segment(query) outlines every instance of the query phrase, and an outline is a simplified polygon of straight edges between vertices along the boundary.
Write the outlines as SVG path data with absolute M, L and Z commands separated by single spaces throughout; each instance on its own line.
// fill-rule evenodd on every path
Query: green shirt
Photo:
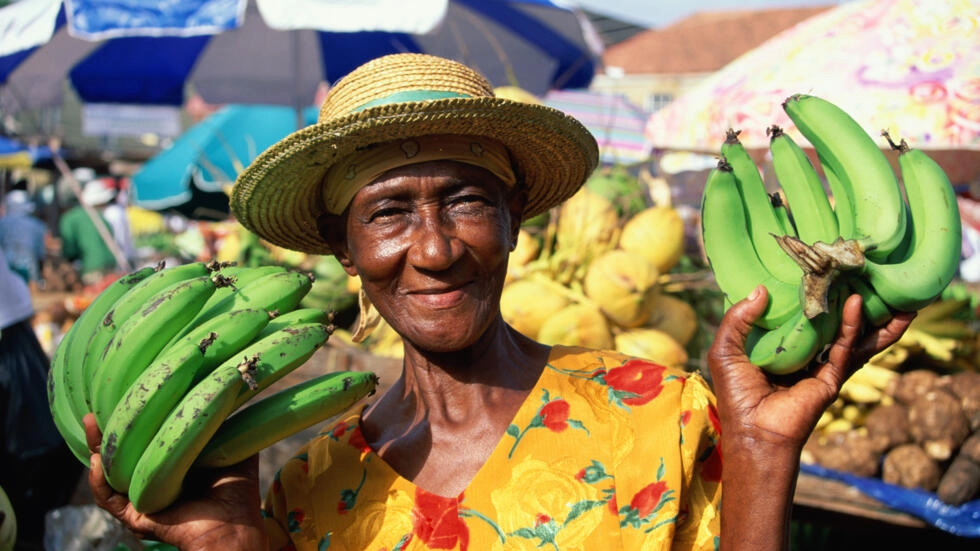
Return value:
M 62 242 L 62 255 L 68 260 L 80 260 L 82 274 L 100 271 L 110 271 L 116 268 L 116 260 L 111 250 L 102 238 L 91 219 L 81 206 L 75 206 L 64 213 L 59 221 L 59 226 Z M 106 223 L 106 229 L 111 233 L 111 229 Z

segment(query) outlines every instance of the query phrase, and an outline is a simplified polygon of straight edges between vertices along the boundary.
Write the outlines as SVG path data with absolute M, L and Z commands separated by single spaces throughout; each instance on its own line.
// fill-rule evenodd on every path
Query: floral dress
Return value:
M 359 429 L 359 415 L 350 416 L 321 433 L 283 466 L 268 492 L 264 511 L 273 549 L 386 551 L 405 550 L 613 550 L 717 549 L 720 524 L 721 466 L 718 419 L 711 391 L 699 375 L 611 352 L 555 346 L 541 377 L 481 470 L 461 494 L 449 497 L 427 492 L 400 476 L 367 445 Z

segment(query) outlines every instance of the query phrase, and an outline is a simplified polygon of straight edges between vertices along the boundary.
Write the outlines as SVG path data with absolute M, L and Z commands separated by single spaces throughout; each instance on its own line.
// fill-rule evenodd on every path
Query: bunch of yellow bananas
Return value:
M 338 414 L 374 390 L 378 379 L 370 372 L 331 372 L 254 401 L 257 394 L 305 362 L 327 341 L 334 329 L 329 313 L 299 305 L 312 286 L 312 276 L 273 265 L 251 268 L 199 262 L 168 268 L 162 265 L 140 269 L 115 281 L 92 301 L 61 341 L 52 359 L 48 383 L 49 404 L 58 430 L 78 459 L 87 465 L 90 459 L 81 418 L 91 411 L 103 435 L 101 449 L 104 475 L 113 488 L 128 495 L 138 511 L 149 513 L 164 508 L 175 500 L 190 469 L 235 464 L 281 439 Z
M 754 163 L 732 130 L 721 150 L 722 158 L 707 179 L 702 201 L 702 238 L 711 269 L 729 304 L 740 301 L 762 283 L 769 290 L 769 304 L 746 343 L 753 363 L 772 373 L 789 373 L 805 367 L 837 334 L 843 300 L 850 293 L 859 293 L 864 300 L 865 317 L 874 325 L 884 323 L 897 311 L 916 311 L 934 301 L 954 278 L 960 259 L 961 224 L 953 189 L 943 170 L 922 151 L 888 141 L 897 152 L 902 187 L 882 150 L 852 117 L 835 105 L 816 96 L 796 94 L 784 101 L 783 109 L 815 150 L 828 182 L 833 202 L 803 149 L 777 127 L 770 127 L 772 164 L 786 202 L 771 197 Z

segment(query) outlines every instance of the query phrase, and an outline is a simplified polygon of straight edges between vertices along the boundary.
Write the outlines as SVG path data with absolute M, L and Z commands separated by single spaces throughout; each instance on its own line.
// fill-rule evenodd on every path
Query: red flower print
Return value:
M 655 511 L 661 500 L 662 496 L 667 489 L 667 485 L 665 481 L 658 481 L 648 485 L 635 494 L 631 501 L 630 506 L 637 511 L 637 516 L 641 518 L 646 517 Z
M 713 482 L 721 482 L 723 461 L 720 444 L 711 448 L 709 455 L 702 461 L 701 475 L 702 479 Z
M 300 531 L 300 526 L 305 518 L 305 512 L 301 509 L 292 509 L 287 514 L 287 528 L 289 531 L 294 533 Z
M 610 512 L 614 514 L 618 514 L 618 507 L 616 495 L 614 492 L 607 503 Z
M 682 412 L 680 422 L 681 426 L 685 426 L 690 420 L 693 413 L 689 410 L 684 410 L 686 411 Z
M 542 513 L 537 513 L 535 516 L 535 526 L 540 526 L 546 524 L 552 520 L 550 516 Z
M 615 391 L 630 394 L 621 400 L 624 404 L 633 405 L 642 405 L 657 397 L 663 389 L 663 375 L 666 368 L 661 365 L 642 360 L 632 359 L 621 366 L 608 371 L 604 378 L 606 384 Z
M 372 451 L 370 447 L 367 443 L 359 426 L 356 426 L 353 430 L 348 441 L 348 444 L 364 453 Z
M 413 536 L 416 536 L 431 549 L 454 549 L 458 543 L 460 551 L 466 551 L 468 547 L 469 535 L 468 527 L 460 516 L 459 503 L 460 498 L 446 498 L 417 488 L 415 499 L 415 507 L 413 511 Z
M 338 440 L 344 435 L 349 428 L 346 421 L 341 421 L 331 430 L 330 436 L 335 439 Z
M 719 436 L 721 433 L 721 429 L 719 415 L 717 410 L 714 405 L 709 404 L 708 409 L 708 417 L 711 424 L 714 429 Z
M 541 417 L 543 425 L 554 432 L 561 432 L 569 427 L 568 421 L 570 406 L 568 402 L 562 399 L 558 399 L 549 402 L 541 408 L 539 414 Z

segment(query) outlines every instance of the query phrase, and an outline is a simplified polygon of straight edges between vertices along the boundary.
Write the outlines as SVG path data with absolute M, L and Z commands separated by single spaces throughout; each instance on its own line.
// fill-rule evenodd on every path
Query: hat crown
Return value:
M 320 109 L 319 123 L 325 122 L 351 114 L 367 107 L 399 102 L 452 97 L 494 97 L 493 88 L 483 76 L 463 64 L 443 58 L 425 54 L 404 53 L 384 56 L 365 63 L 339 80 L 328 93 Z

